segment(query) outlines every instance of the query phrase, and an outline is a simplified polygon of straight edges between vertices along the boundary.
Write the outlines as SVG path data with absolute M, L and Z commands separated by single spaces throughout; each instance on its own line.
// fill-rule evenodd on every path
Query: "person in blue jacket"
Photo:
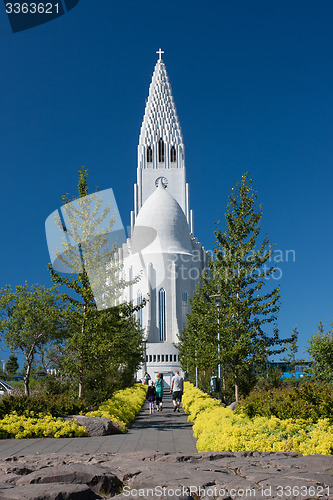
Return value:
M 156 397 L 156 401 L 157 411 L 162 411 L 162 407 L 163 405 L 162 400 L 164 392 L 163 389 L 163 379 L 160 373 L 159 372 L 156 376 L 155 385 Z

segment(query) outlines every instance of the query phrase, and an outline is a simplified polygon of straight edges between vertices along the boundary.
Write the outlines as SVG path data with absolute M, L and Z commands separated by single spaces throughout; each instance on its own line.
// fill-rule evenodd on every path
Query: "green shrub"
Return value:
M 258 380 L 258 376 L 252 369 L 252 367 L 246 368 L 245 367 L 239 370 L 239 393 L 244 396 L 248 395 L 255 386 Z M 227 366 L 224 369 L 225 389 L 222 388 L 222 399 L 223 403 L 228 405 L 235 401 L 235 383 L 234 374 Z M 215 372 L 212 370 L 198 370 L 198 385 L 202 390 L 211 394 L 215 397 L 220 396 L 218 391 L 211 393 L 210 381 L 211 377 Z M 194 382 L 196 378 L 194 371 L 190 373 L 189 381 Z
M 274 416 L 281 419 L 295 418 L 310 419 L 315 423 L 321 418 L 327 418 L 333 422 L 333 399 L 332 386 L 328 384 L 317 382 L 308 382 L 295 387 L 287 387 L 265 391 L 266 390 L 255 390 L 245 399 L 241 400 L 237 408 L 236 413 L 242 413 L 251 418 L 258 416 L 262 416 L 269 417 Z
M 50 396 L 46 394 L 39 394 L 28 397 L 24 395 L 12 395 L 4 396 L 0 401 L 0 418 L 2 419 L 6 415 L 15 412 L 19 415 L 29 415 L 31 411 L 42 414 L 49 414 L 56 418 L 70 414 L 77 414 L 88 409 L 87 404 L 83 401 L 75 399 L 65 394 L 55 395 Z
M 48 376 L 41 380 L 40 392 L 44 393 L 48 395 L 54 395 L 67 394 L 72 392 L 71 382 L 67 379 L 61 380 L 52 375 L 48 375 Z

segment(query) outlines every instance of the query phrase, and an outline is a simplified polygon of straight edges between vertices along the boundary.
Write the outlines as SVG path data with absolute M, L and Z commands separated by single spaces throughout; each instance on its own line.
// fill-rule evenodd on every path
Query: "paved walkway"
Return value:
M 181 413 L 173 412 L 171 394 L 166 394 L 163 401 L 164 405 L 163 411 L 150 415 L 147 401 L 131 425 L 127 434 L 109 436 L 78 438 L 45 438 L 23 439 L 0 440 L 0 457 L 2 458 L 16 455 L 23 456 L 51 453 L 101 453 L 105 452 L 118 453 L 126 453 L 144 450 L 166 452 L 178 452 L 189 454 L 197 452 L 191 424 L 187 422 L 187 416 L 182 409 Z

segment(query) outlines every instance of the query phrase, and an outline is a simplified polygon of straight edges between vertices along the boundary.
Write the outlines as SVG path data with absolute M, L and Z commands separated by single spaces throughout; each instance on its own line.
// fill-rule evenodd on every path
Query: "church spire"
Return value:
M 161 138 L 169 154 L 165 151 L 164 157 L 168 164 L 170 160 L 175 160 L 175 154 L 171 159 L 171 147 L 178 149 L 179 146 L 183 147 L 183 141 L 181 129 L 178 117 L 166 68 L 161 56 L 165 52 L 160 49 L 155 53 L 159 54 L 159 58 L 156 63 L 152 79 L 149 90 L 149 95 L 146 104 L 145 112 L 140 134 L 139 144 L 151 148 L 157 147 Z M 161 162 L 163 155 L 156 155 L 158 161 Z
M 156 52 L 158 57 L 153 74 L 140 133 L 138 149 L 138 158 L 137 181 L 134 188 L 134 210 L 131 216 L 131 227 L 135 225 L 135 220 L 142 206 L 161 182 L 168 191 L 180 205 L 186 217 L 189 224 L 191 219 L 189 205 L 189 188 L 186 182 L 185 163 L 185 154 L 182 133 L 166 68 L 162 58 L 164 51 L 160 49 Z

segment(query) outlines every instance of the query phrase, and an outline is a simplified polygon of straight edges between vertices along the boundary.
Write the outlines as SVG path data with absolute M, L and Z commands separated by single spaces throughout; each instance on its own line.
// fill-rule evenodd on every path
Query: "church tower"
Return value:
M 185 215 L 191 231 L 193 232 L 191 213 L 189 209 L 189 190 L 185 175 L 185 153 L 181 129 L 166 68 L 161 56 L 164 52 L 159 48 L 159 58 L 156 64 L 151 82 L 139 139 L 138 152 L 137 182 L 134 187 L 134 210 L 131 214 L 131 224 L 134 225 L 135 219 L 144 203 L 154 191 L 159 179 L 180 205 Z
M 123 267 L 123 278 L 132 282 L 124 294 L 123 299 L 139 305 L 145 297 L 148 304 L 138 312 L 138 318 L 145 333 L 146 347 L 145 362 L 137 376 L 141 378 L 146 369 L 153 378 L 159 372 L 163 374 L 165 385 L 169 386 L 174 369 L 180 369 L 177 345 L 189 308 L 189 300 L 193 293 L 205 266 L 205 250 L 193 235 L 192 213 L 189 208 L 189 190 L 185 174 L 185 155 L 182 134 L 169 80 L 162 57 L 163 52 L 160 48 L 153 75 L 139 138 L 138 153 L 137 181 L 134 187 L 134 209 L 131 213 L 131 236 L 118 252 L 119 260 Z

